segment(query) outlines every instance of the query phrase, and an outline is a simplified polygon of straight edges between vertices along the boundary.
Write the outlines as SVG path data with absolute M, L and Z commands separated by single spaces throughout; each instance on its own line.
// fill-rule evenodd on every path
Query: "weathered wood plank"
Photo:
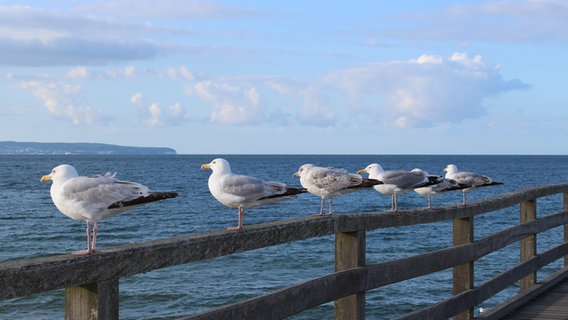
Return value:
M 412 257 L 351 269 L 328 275 L 285 288 L 268 294 L 214 309 L 184 318 L 189 319 L 279 319 L 308 309 L 329 301 L 335 300 L 362 291 L 369 290 L 426 274 L 431 273 L 433 264 L 437 264 L 440 270 L 447 269 L 456 263 L 451 249 L 445 249 L 432 254 L 424 254 L 425 259 L 417 259 Z M 401 319 L 421 319 L 444 318 L 440 315 L 452 316 L 466 309 L 475 306 L 511 285 L 531 272 L 560 258 L 568 252 L 568 243 L 565 243 L 489 280 L 478 287 L 467 291 L 435 305 L 400 318 Z M 417 262 L 424 263 L 425 271 Z M 285 300 L 287 303 L 278 303 Z
M 540 232 L 563 224 L 568 221 L 568 211 L 559 214 L 548 216 L 523 225 L 512 227 L 497 234 L 488 236 L 473 243 L 444 249 L 433 252 L 377 264 L 368 264 L 364 267 L 356 268 L 362 273 L 355 276 L 362 282 L 358 284 L 348 282 L 354 279 L 344 280 L 343 284 L 335 284 L 328 279 L 333 278 L 333 274 L 309 281 L 259 297 L 217 308 L 185 319 L 211 319 L 227 317 L 238 319 L 259 314 L 269 319 L 283 317 L 306 310 L 325 302 L 330 301 L 365 290 L 370 290 L 452 267 L 483 256 L 503 247 L 516 242 L 534 232 Z M 513 273 L 508 273 L 495 280 L 481 286 L 474 291 L 468 290 L 466 295 L 459 295 L 457 302 L 453 302 L 442 305 L 437 312 L 455 315 L 457 311 L 472 307 L 517 281 L 534 270 L 525 266 Z M 539 260 L 542 265 L 548 264 L 550 259 L 555 259 L 554 254 L 561 258 L 563 252 L 554 251 Z M 341 294 L 331 295 L 337 288 L 341 287 Z M 422 319 L 428 319 L 432 314 L 427 311 Z M 297 304 L 293 311 L 288 304 L 288 300 L 292 304 Z M 278 304 L 278 301 L 287 301 L 286 304 Z M 568 244 L 563 249 L 568 251 Z M 308 297 L 299 292 L 304 292 Z
M 76 286 L 70 287 L 65 289 L 65 320 L 98 320 L 98 301 L 97 284 L 90 284 L 88 285 Z
M 536 234 L 533 234 L 520 241 L 520 263 L 528 260 L 535 256 L 537 251 L 537 238 Z M 537 204 L 536 199 L 520 202 L 520 223 L 524 223 L 536 220 L 536 212 Z M 536 283 L 536 272 L 535 272 L 520 280 L 520 291 L 522 292 L 527 290 L 531 287 Z
M 437 222 L 470 217 L 506 208 L 528 200 L 564 192 L 568 192 L 568 184 L 553 184 L 534 188 L 517 191 L 494 197 L 472 202 L 468 202 L 467 206 L 455 205 L 443 207 L 438 207 L 430 209 L 404 210 L 400 210 L 396 212 L 379 212 L 357 213 L 338 215 L 334 216 L 336 232 L 347 232 L 361 230 L 372 230 L 382 228 L 396 227 Z
M 515 267 L 506 271 L 495 277 L 483 283 L 477 287 L 418 311 L 406 315 L 396 319 L 399 320 L 434 319 L 450 317 L 467 308 L 471 308 L 490 298 L 497 293 L 512 285 L 526 275 L 539 269 L 562 257 L 568 253 L 568 243 L 564 243 L 554 248 L 550 249 Z M 568 269 L 565 269 L 560 275 L 561 279 L 567 277 L 568 273 Z M 487 319 L 498 319 L 501 317 L 492 317 Z M 479 316 L 478 319 L 485 319 Z
M 564 192 L 563 195 L 563 203 L 564 211 L 568 211 L 568 192 Z M 567 242 L 568 242 L 568 224 L 565 224 L 564 227 L 564 241 Z M 568 265 L 568 257 L 567 255 L 564 259 L 564 266 L 567 267 Z
M 484 312 L 478 316 L 478 320 L 493 320 L 502 319 L 513 312 L 558 284 L 564 281 L 564 282 L 568 280 L 568 268 L 564 268 L 563 270 L 560 270 L 543 280 L 525 292 L 517 295 L 493 308 Z
M 101 319 L 110 320 L 119 320 L 119 282 L 117 278 L 111 280 L 103 281 L 96 284 L 92 284 L 70 287 L 65 289 L 65 320 L 97 320 Z
M 333 234 L 333 220 L 328 217 L 308 217 L 247 227 L 240 232 L 217 231 L 115 247 L 110 249 L 103 249 L 90 256 L 80 256 L 66 255 L 36 259 L 0 265 L 0 299 L 4 299 L 79 285 L 120 278 L 124 276 L 142 273 L 157 269 L 216 257 L 294 241 Z
M 336 234 L 335 259 L 335 271 L 337 272 L 364 266 L 366 255 L 366 236 L 365 231 L 357 231 L 359 232 L 339 233 Z M 365 318 L 365 292 L 362 291 L 343 298 L 337 299 L 334 304 L 335 319 L 347 320 L 351 319 L 356 320 Z
M 457 295 L 465 291 L 472 289 L 474 285 L 474 260 L 472 259 L 463 264 L 453 267 L 453 294 Z M 473 243 L 474 239 L 474 217 L 467 217 L 469 218 L 453 219 L 453 245 L 456 246 Z M 457 320 L 469 320 L 473 318 L 473 309 L 470 308 L 454 317 Z
M 338 299 L 350 294 L 361 291 L 365 289 L 363 285 L 367 270 L 364 268 L 353 268 L 303 282 L 299 284 L 287 287 L 267 294 L 200 313 L 181 318 L 188 320 L 206 320 L 229 319 L 235 320 L 246 319 L 260 319 L 258 320 L 282 319 L 305 310 L 315 307 L 324 303 Z

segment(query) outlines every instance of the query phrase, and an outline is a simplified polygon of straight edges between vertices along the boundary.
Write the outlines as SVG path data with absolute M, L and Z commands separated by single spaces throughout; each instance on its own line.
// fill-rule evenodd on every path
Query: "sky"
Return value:
M 93 142 L 131 146 L 172 147 L 180 154 L 568 154 L 568 80 L 568 0 L 444 1 L 234 1 L 228 0 L 0 1 L 0 141 L 69 142 Z

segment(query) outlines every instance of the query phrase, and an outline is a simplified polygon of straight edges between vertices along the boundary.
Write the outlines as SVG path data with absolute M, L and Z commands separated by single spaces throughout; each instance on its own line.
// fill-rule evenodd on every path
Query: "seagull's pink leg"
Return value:
M 91 248 L 91 252 L 95 252 L 96 250 L 96 243 L 98 231 L 98 224 L 96 221 L 94 224 L 93 231 L 92 244 Z
M 396 197 L 396 193 L 393 193 L 391 196 L 391 211 L 397 211 Z
M 91 231 L 89 222 L 88 221 L 86 222 L 87 226 L 86 230 L 87 238 L 87 249 L 85 250 L 81 250 L 71 253 L 74 255 L 86 255 L 91 253 Z
M 324 215 L 323 211 L 324 212 L 325 199 L 326 198 L 322 197 L 320 208 L 320 212 L 319 215 Z
M 240 207 L 239 206 L 238 217 L 238 225 L 235 227 L 230 227 L 226 229 L 231 231 L 238 230 L 242 230 L 243 225 L 244 213 L 244 208 Z
M 329 214 L 331 217 L 332 213 L 332 198 L 329 198 L 329 212 L 328 216 Z

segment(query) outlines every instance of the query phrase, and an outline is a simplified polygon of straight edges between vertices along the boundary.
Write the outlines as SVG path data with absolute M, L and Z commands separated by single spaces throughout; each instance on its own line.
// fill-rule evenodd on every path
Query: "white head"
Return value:
M 364 173 L 368 173 L 369 177 L 373 179 L 378 177 L 384 170 L 381 165 L 378 164 L 378 163 L 374 163 L 369 165 L 364 169 L 360 170 L 356 173 L 360 174 Z
M 217 158 L 207 164 L 203 164 L 200 169 L 210 169 L 214 172 L 212 173 L 221 174 L 227 174 L 231 173 L 231 169 L 230 165 L 228 161 L 222 158 Z
M 76 170 L 72 165 L 62 164 L 52 169 L 51 174 L 45 175 L 41 178 L 41 182 L 45 182 L 51 179 L 55 183 L 63 182 L 78 176 L 78 174 Z
M 428 175 L 428 173 L 419 168 L 415 168 L 413 169 L 409 172 L 420 173 L 421 173 L 425 175 Z
M 458 172 L 458 170 L 457 166 L 453 164 L 450 164 L 446 166 L 446 168 L 442 169 L 448 174 L 452 174 Z
M 293 176 L 303 177 L 301 176 L 304 175 L 311 169 L 315 166 L 312 164 L 305 164 L 301 166 L 298 171 L 293 174 Z

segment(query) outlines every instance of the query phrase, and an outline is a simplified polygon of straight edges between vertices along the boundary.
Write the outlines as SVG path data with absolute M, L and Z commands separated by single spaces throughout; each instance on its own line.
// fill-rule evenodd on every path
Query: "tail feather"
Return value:
M 481 185 L 475 186 L 475 188 L 485 187 L 490 186 L 498 185 L 502 185 L 505 183 L 501 182 L 491 181 L 492 182 Z M 459 185 L 455 190 L 471 188 L 472 187 L 471 185 L 459 184 Z M 454 190 L 453 188 L 452 190 Z
M 383 182 L 376 179 L 370 179 L 364 178 L 361 183 L 361 184 L 349 187 L 346 189 L 359 189 L 368 188 L 372 187 L 376 185 L 383 184 Z
M 132 199 L 128 200 L 120 201 L 114 203 L 109 206 L 108 209 L 113 209 L 131 206 L 135 206 L 143 204 L 157 201 L 169 198 L 174 198 L 178 196 L 178 193 L 174 192 L 154 192 L 147 195 Z
M 301 188 L 287 187 L 285 192 L 280 194 L 276 194 L 260 198 L 259 200 L 271 199 L 275 198 L 286 197 L 292 197 L 299 194 L 307 192 L 307 188 Z

